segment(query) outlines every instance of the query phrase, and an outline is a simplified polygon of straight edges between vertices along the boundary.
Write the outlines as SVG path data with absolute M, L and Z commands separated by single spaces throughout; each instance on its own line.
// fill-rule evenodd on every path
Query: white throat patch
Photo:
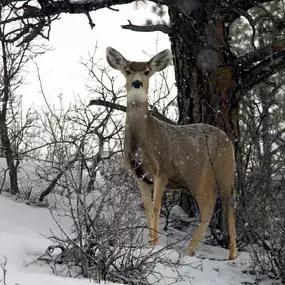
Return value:
M 143 102 L 147 102 L 148 96 L 145 92 L 143 88 L 140 88 L 136 89 L 137 88 L 132 88 L 127 95 L 127 101 L 128 103 Z

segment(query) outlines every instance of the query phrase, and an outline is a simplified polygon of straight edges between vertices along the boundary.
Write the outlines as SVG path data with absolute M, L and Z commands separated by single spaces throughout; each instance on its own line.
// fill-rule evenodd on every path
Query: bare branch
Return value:
M 166 122 L 166 123 L 174 125 L 175 123 L 171 120 L 166 117 L 162 114 L 160 113 L 156 107 L 154 107 L 150 112 L 150 114 L 159 120 L 162 121 Z
M 119 104 L 114 103 L 112 102 L 99 99 L 94 99 L 90 101 L 89 106 L 93 105 L 109 107 L 116 110 L 124 112 L 126 112 L 126 107 Z
M 139 32 L 155 32 L 159 31 L 169 35 L 173 33 L 173 30 L 167 26 L 165 25 L 160 24 L 154 25 L 146 25 L 142 26 L 138 25 L 133 25 L 130 20 L 128 20 L 129 24 L 120 26 L 124 29 L 126 29 Z
M 109 107 L 109 108 L 124 112 L 128 111 L 127 110 L 125 106 L 112 102 L 99 99 L 95 99 L 90 101 L 89 106 L 93 105 Z M 163 121 L 170 124 L 175 124 L 175 123 L 166 117 L 157 110 L 157 108 L 153 108 L 150 112 L 152 116 L 153 116 L 159 120 Z
M 89 24 L 92 30 L 95 26 L 95 24 L 93 22 L 89 12 L 86 12 L 86 15 L 88 19 Z
M 133 2 L 133 0 L 113 0 L 111 1 L 107 0 L 99 1 L 73 2 L 64 0 L 66 1 L 47 1 L 42 4 L 41 9 L 34 6 L 30 6 L 25 11 L 24 15 L 19 16 L 18 19 L 14 18 L 14 20 L 26 19 L 31 18 L 37 18 L 48 17 L 64 13 L 75 14 L 85 14 L 89 12 L 108 7 L 115 5 L 125 4 Z M 1 24 L 6 21 L 0 21 Z

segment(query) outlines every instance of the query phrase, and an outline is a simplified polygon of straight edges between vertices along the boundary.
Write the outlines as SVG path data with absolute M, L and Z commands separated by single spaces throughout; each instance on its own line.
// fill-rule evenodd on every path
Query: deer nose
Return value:
M 136 88 L 137 89 L 138 89 L 143 86 L 143 83 L 141 81 L 137 80 L 133 82 L 132 83 L 132 87 Z

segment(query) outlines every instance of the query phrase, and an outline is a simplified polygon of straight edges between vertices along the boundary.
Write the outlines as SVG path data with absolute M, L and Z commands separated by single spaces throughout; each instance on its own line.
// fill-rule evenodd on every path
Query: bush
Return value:
M 101 172 L 102 178 L 96 181 L 98 182 L 95 192 L 87 193 L 84 191 L 74 196 L 75 191 L 68 188 L 71 184 L 66 182 L 68 191 L 74 194 L 69 196 L 69 211 L 68 215 L 72 218 L 73 224 L 71 236 L 61 227 L 62 232 L 65 237 L 64 239 L 56 236 L 50 237 L 55 245 L 49 247 L 47 252 L 50 257 L 50 262 L 55 273 L 64 272 L 71 276 L 82 276 L 93 279 L 97 282 L 104 281 L 118 282 L 126 284 L 136 284 L 141 285 L 150 284 L 149 280 L 150 276 L 156 280 L 162 277 L 153 269 L 159 264 L 168 264 L 172 267 L 178 265 L 166 257 L 165 248 L 147 248 L 148 239 L 145 228 L 145 222 L 143 226 L 141 220 L 137 214 L 140 201 L 140 194 L 136 191 L 137 187 L 133 180 L 125 170 L 116 164 L 109 163 L 103 167 Z M 61 251 L 53 256 L 53 254 L 58 247 Z

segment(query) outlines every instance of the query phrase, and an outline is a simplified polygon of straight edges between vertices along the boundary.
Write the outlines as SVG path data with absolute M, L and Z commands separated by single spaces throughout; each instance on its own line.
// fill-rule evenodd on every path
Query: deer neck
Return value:
M 126 123 L 130 125 L 138 124 L 142 127 L 146 121 L 148 117 L 148 98 L 147 93 L 143 88 L 137 89 L 132 88 L 128 93 L 127 96 L 127 121 Z
M 132 144 L 141 144 L 144 139 L 146 138 L 148 121 L 149 117 L 148 110 L 148 103 L 146 91 L 133 89 L 127 94 L 127 109 L 126 118 L 125 137 L 126 141 Z

